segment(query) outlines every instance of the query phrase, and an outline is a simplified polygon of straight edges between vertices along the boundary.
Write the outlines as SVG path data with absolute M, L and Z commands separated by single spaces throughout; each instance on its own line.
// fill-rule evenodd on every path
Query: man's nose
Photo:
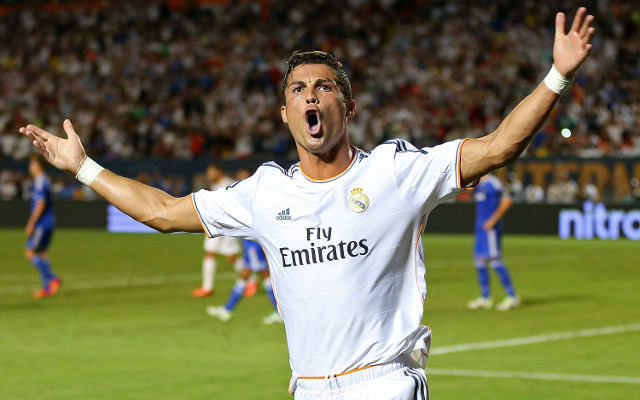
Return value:
M 315 97 L 315 93 L 311 92 L 307 97 L 306 101 L 308 105 L 309 104 L 314 104 L 318 103 L 318 100 L 316 96 Z

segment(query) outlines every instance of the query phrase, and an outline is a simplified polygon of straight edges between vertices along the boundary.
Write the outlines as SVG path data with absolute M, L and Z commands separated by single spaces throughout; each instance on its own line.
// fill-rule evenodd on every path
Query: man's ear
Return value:
M 282 105 L 284 106 L 281 106 L 281 117 L 284 123 L 287 124 L 288 124 L 288 119 L 286 113 L 286 106 Z
M 354 100 L 352 100 L 348 102 L 346 108 L 346 113 L 347 117 L 352 117 L 355 115 L 356 111 L 356 104 Z

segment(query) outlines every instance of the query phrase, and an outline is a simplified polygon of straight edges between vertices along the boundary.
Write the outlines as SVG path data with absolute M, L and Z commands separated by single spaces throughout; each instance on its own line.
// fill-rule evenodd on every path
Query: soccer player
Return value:
M 48 256 L 48 250 L 54 231 L 56 219 L 55 217 L 51 187 L 51 183 L 45 172 L 46 161 L 39 153 L 33 153 L 30 157 L 28 171 L 34 182 L 31 197 L 31 212 L 25 228 L 27 239 L 25 251 L 25 258 L 40 272 L 42 287 L 31 294 L 34 299 L 41 299 L 55 295 L 60 288 L 61 280 L 53 271 Z
M 209 296 L 213 293 L 215 276 L 217 265 L 217 259 L 218 255 L 222 255 L 226 257 L 227 261 L 239 272 L 242 268 L 241 249 L 237 238 L 226 236 L 219 236 L 217 237 L 205 237 L 204 242 L 204 255 L 202 261 L 202 285 L 191 292 L 192 296 L 197 298 Z M 231 178 L 226 175 L 221 167 L 212 163 L 206 170 L 206 177 L 210 184 L 210 190 L 214 191 L 220 189 L 225 188 L 234 182 Z
M 520 305 L 520 300 L 515 292 L 509 272 L 503 261 L 501 245 L 502 239 L 502 217 L 512 205 L 511 197 L 500 180 L 494 174 L 487 174 L 481 178 L 474 191 L 474 198 L 476 206 L 476 214 L 473 257 L 481 292 L 481 296 L 467 303 L 469 309 L 489 309 L 493 307 L 493 300 L 490 295 L 489 272 L 487 268 L 487 263 L 491 266 L 498 277 L 507 295 L 501 302 L 496 305 L 497 310 L 505 311 Z
M 402 140 L 390 140 L 367 153 L 350 145 L 346 126 L 357 110 L 343 65 L 330 53 L 316 51 L 292 54 L 284 76 L 281 115 L 295 141 L 300 161 L 286 170 L 273 162 L 262 165 L 253 176 L 228 188 L 215 191 L 203 190 L 181 198 L 112 173 L 87 157 L 69 119 L 62 123 L 68 139 L 61 138 L 31 124 L 19 129 L 56 167 L 70 172 L 127 214 L 159 231 L 205 232 L 208 236 L 233 235 L 260 242 L 270 263 L 274 292 L 285 325 L 292 376 L 288 390 L 298 399 L 411 399 L 428 397 L 425 367 L 432 329 L 421 324 L 426 293 L 424 254 L 421 232 L 431 210 L 477 182 L 483 175 L 515 161 L 533 139 L 591 49 L 592 17 L 580 8 L 567 35 L 564 13 L 557 13 L 552 67 L 545 79 L 507 115 L 494 132 L 479 138 L 455 140 L 432 148 L 419 149 Z
M 279 314 L 277 308 L 277 303 L 273 292 L 272 283 L 269 274 L 268 262 L 263 250 L 258 243 L 245 239 L 242 240 L 243 250 L 244 266 L 240 273 L 230 294 L 227 303 L 223 306 L 208 306 L 205 311 L 210 315 L 219 319 L 224 322 L 229 321 L 233 315 L 233 311 L 241 299 L 245 296 L 247 284 L 252 273 L 257 273 L 261 276 L 264 288 L 275 310 L 261 321 L 265 324 L 272 324 L 282 322 L 282 319 Z

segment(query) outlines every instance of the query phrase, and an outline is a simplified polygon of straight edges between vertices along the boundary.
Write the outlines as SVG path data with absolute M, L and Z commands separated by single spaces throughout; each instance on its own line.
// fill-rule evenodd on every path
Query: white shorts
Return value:
M 339 376 L 322 379 L 312 379 L 300 378 L 295 382 L 294 400 L 425 400 L 429 400 L 429 393 L 427 379 L 424 368 L 418 366 L 406 356 L 402 356 L 394 361 L 359 370 Z
M 239 254 L 241 253 L 241 249 L 240 244 L 238 239 L 234 237 L 224 236 L 221 236 L 212 238 L 205 237 L 203 249 L 207 252 L 211 252 L 227 256 Z

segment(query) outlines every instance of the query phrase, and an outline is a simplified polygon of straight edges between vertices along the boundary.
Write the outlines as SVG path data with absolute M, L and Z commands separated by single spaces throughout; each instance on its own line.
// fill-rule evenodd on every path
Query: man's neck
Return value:
M 334 153 L 323 155 L 319 155 L 306 152 L 300 152 L 300 163 L 303 173 L 312 179 L 317 180 L 326 180 L 337 176 L 346 170 L 351 163 L 354 155 L 354 151 L 353 147 L 347 144 L 346 147 L 342 147 Z

